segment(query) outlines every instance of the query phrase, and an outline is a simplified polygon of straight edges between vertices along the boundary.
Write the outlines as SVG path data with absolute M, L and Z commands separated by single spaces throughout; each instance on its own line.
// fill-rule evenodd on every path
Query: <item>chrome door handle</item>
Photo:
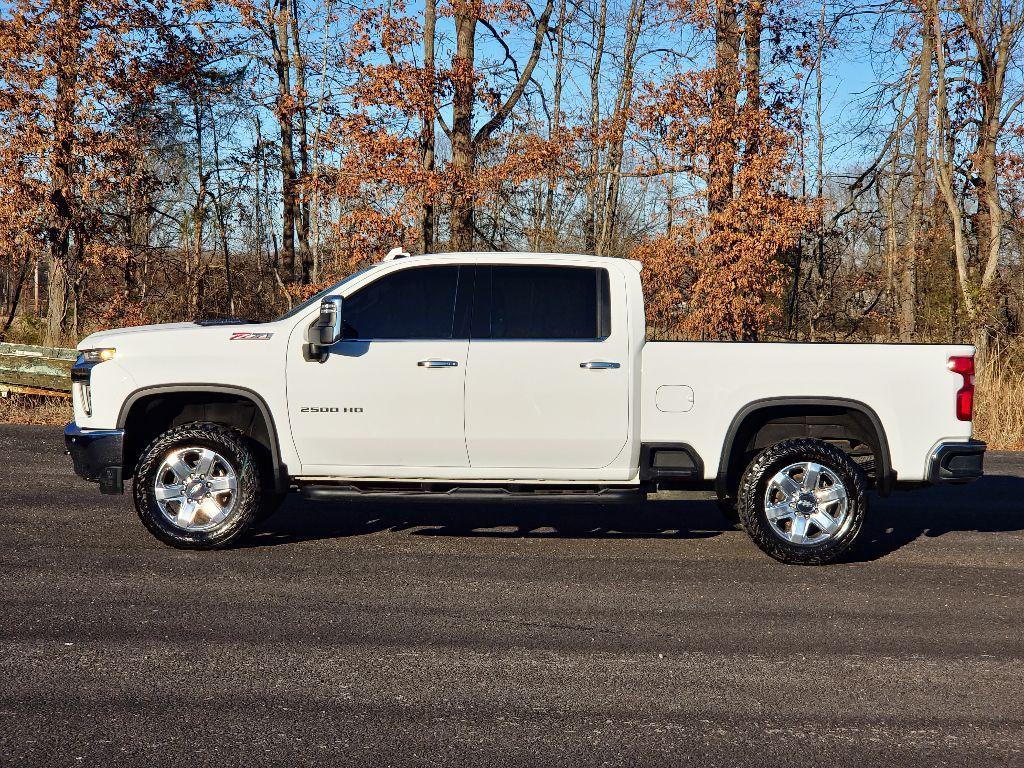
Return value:
M 621 368 L 619 362 L 593 361 L 580 363 L 580 367 L 584 369 L 596 370 L 615 369 Z
M 431 368 L 443 368 L 458 367 L 458 361 L 447 360 L 422 360 L 417 363 L 418 367 Z

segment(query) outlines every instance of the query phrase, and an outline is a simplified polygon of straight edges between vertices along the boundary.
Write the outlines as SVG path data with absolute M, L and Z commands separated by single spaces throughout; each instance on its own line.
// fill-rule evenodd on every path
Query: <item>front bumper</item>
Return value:
M 928 481 L 934 483 L 965 483 L 982 477 L 984 455 L 987 445 L 984 441 L 970 440 L 966 442 L 955 442 L 941 443 L 935 448 L 930 457 L 928 471 Z
M 98 482 L 103 493 L 123 493 L 123 482 L 122 473 L 124 430 L 81 429 L 74 421 L 65 428 L 65 441 L 68 453 L 72 458 L 76 474 L 89 481 Z

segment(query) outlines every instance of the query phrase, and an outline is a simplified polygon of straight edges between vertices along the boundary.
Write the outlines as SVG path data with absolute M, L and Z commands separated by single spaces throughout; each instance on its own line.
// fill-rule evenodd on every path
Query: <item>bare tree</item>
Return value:
M 430 102 L 421 117 L 420 138 L 421 163 L 424 174 L 428 176 L 434 172 L 436 161 L 435 130 L 436 115 L 434 106 L 436 39 L 437 4 L 435 0 L 425 0 L 424 9 L 423 40 L 423 66 Z M 424 199 L 420 215 L 419 250 L 424 253 L 432 251 L 434 247 L 435 214 L 433 196 L 428 194 Z
M 290 52 L 290 28 L 291 6 L 288 0 L 271 0 L 272 26 L 269 31 L 278 89 L 275 112 L 280 134 L 280 164 L 282 209 L 281 252 L 284 271 L 289 280 L 297 277 L 295 254 L 296 186 L 296 166 L 294 158 L 293 133 L 294 98 L 291 82 L 292 58 Z
M 619 199 L 622 176 L 622 166 L 626 134 L 634 91 L 637 45 L 643 28 L 645 0 L 631 0 L 627 21 L 623 53 L 623 72 L 618 88 L 611 117 L 606 161 L 600 179 L 604 197 L 600 209 L 601 214 L 595 252 L 599 255 L 607 254 L 611 243 L 619 210 Z
M 451 219 L 451 240 L 455 250 L 472 250 L 475 235 L 473 178 L 479 151 L 503 125 L 521 99 L 538 63 L 554 5 L 554 0 L 548 0 L 536 22 L 533 44 L 529 57 L 512 89 L 485 123 L 474 133 L 474 114 L 476 103 L 476 30 L 480 22 L 479 7 L 469 0 L 457 0 L 453 6 L 456 31 L 456 49 L 453 64 L 453 114 L 450 135 L 452 147 L 452 165 L 455 175 L 452 192 Z
M 737 108 L 739 89 L 738 69 L 741 37 L 736 0 L 722 0 L 715 6 L 714 89 L 712 95 L 712 120 L 721 128 L 715 137 L 715 142 L 706 180 L 708 207 L 709 212 L 721 212 L 733 195 L 736 153 L 736 143 L 731 131 Z

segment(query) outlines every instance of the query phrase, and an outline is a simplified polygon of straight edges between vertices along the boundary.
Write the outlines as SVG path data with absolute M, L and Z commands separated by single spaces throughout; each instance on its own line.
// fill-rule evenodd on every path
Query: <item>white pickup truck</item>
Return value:
M 447 499 L 580 502 L 640 499 L 663 488 L 716 488 L 724 513 L 740 524 L 765 553 L 787 563 L 818 564 L 833 561 L 849 549 L 863 527 L 870 487 L 885 495 L 897 485 L 966 481 L 981 476 L 985 444 L 972 439 L 973 347 L 952 345 L 647 342 L 640 265 L 632 261 L 579 255 L 462 253 L 389 258 L 321 293 L 273 322 L 217 321 L 108 330 L 83 339 L 72 375 L 75 420 L 65 432 L 77 473 L 113 494 L 131 477 L 137 514 L 153 534 L 172 546 L 201 549 L 227 546 L 276 509 L 288 490 L 316 499 L 441 495 Z

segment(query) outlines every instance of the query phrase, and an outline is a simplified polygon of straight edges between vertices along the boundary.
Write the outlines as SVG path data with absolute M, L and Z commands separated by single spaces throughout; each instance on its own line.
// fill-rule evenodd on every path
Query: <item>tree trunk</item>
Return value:
M 950 124 L 945 63 L 945 53 L 941 19 L 937 12 L 937 0 L 927 0 L 927 9 L 936 57 L 936 150 L 932 155 L 937 187 L 946 205 L 954 238 L 954 260 L 964 306 L 972 322 L 976 320 L 977 302 L 968 266 L 968 247 L 964 230 L 964 218 L 957 199 L 953 181 L 954 164 L 953 157 L 954 138 Z
M 560 0 L 559 17 L 556 36 L 556 47 L 551 126 L 549 133 L 550 140 L 557 144 L 561 134 L 563 76 L 564 70 L 566 10 L 567 0 Z M 553 250 L 557 237 L 553 224 L 555 192 L 559 177 L 560 168 L 552 167 L 548 175 L 542 217 L 543 239 L 545 250 Z
M 982 114 L 974 158 L 976 170 L 975 183 L 978 199 L 978 258 L 982 267 L 981 292 L 985 296 L 997 272 L 1003 224 L 1003 216 L 999 192 L 997 157 L 1003 90 L 1001 79 L 997 74 L 988 80 L 983 77 L 981 90 Z
M 596 255 L 607 255 L 611 248 L 618 210 L 625 137 L 632 102 L 636 50 L 643 24 L 645 0 L 632 0 L 626 24 L 626 35 L 623 53 L 623 72 L 613 114 L 606 169 L 608 178 L 605 186 L 606 190 L 596 251 Z
M 296 114 L 298 121 L 298 143 L 301 178 L 305 183 L 310 177 L 310 158 L 308 148 L 308 116 L 307 97 L 305 85 L 305 63 L 301 52 L 298 7 L 298 0 L 292 0 L 290 20 L 292 51 L 291 62 L 295 75 L 296 97 L 298 101 Z M 310 283 L 312 269 L 312 258 L 310 246 L 310 208 L 308 200 L 296 198 L 297 215 L 296 219 L 298 226 L 299 261 L 301 265 L 301 279 L 304 284 Z
M 912 341 L 916 332 L 917 289 L 916 284 L 917 261 L 921 252 L 922 234 L 926 223 L 925 202 L 927 186 L 927 154 L 929 134 L 929 117 L 931 100 L 932 68 L 935 56 L 934 39 L 931 29 L 930 11 L 926 8 L 923 16 L 921 53 L 918 64 L 918 78 L 915 111 L 911 211 L 906 251 L 901 278 L 901 308 L 899 326 L 899 335 L 902 342 Z
M 194 246 L 186 255 L 185 305 L 191 318 L 197 317 L 202 303 L 203 284 L 202 279 L 202 258 L 205 224 L 209 174 L 205 169 L 204 156 L 204 134 L 202 122 L 202 107 L 198 100 L 203 97 L 197 93 L 194 97 L 193 107 L 194 115 L 194 126 L 196 141 L 197 175 L 198 185 L 195 202 L 192 211 L 192 218 Z
M 145 294 L 145 275 L 142 265 L 145 261 L 150 246 L 151 236 L 151 213 L 153 208 L 152 191 L 144 186 L 138 192 L 131 195 L 131 206 L 127 216 L 126 235 L 129 245 L 124 268 L 125 294 L 128 301 L 134 303 L 140 302 Z M 140 175 L 146 174 L 146 169 L 141 168 L 136 171 Z
M 1024 16 L 1018 3 L 979 3 L 960 0 L 957 9 L 973 45 L 970 54 L 979 74 L 976 97 L 981 104 L 981 113 L 977 122 L 977 138 L 972 156 L 975 172 L 972 179 L 977 197 L 978 212 L 976 229 L 981 277 L 976 289 L 980 312 L 986 313 L 982 326 L 990 323 L 994 306 L 990 292 L 998 269 L 1004 217 L 1000 199 L 998 157 L 1000 132 L 1011 115 L 1003 116 L 1007 72 L 1015 50 L 1019 47 L 1024 29 Z M 943 50 L 936 48 L 941 61 Z
M 70 283 L 68 272 L 66 255 L 63 257 L 54 252 L 59 248 L 51 246 L 47 272 L 47 330 L 45 342 L 47 346 L 61 346 L 67 337 L 68 319 L 68 312 L 70 301 Z M 64 241 L 63 248 L 67 249 L 68 241 Z
M 273 56 L 278 83 L 276 114 L 280 131 L 280 166 L 282 190 L 282 230 L 281 255 L 286 279 L 296 278 L 295 247 L 296 192 L 295 190 L 296 170 L 293 149 L 293 120 L 294 110 L 291 83 L 291 63 L 289 49 L 289 9 L 288 0 L 277 0 L 274 22 Z
M 31 260 L 30 254 L 26 252 L 17 276 L 13 291 L 9 299 L 9 304 L 8 313 L 2 329 L 0 329 L 0 339 L 4 338 L 12 326 L 17 313 L 18 306 L 24 284 L 26 280 Z
M 722 0 L 716 7 L 714 86 L 711 105 L 714 143 L 709 163 L 707 183 L 708 207 L 709 213 L 721 212 L 732 198 L 734 185 L 736 146 L 732 131 L 736 113 L 738 93 L 738 70 L 740 35 L 737 17 L 736 0 Z
M 825 0 L 822 0 L 818 22 L 818 59 L 816 67 L 815 130 L 816 148 L 816 158 L 815 177 L 818 208 L 816 215 L 814 262 L 816 281 L 814 291 L 814 323 L 811 330 L 813 340 L 817 332 L 816 324 L 822 313 L 823 305 L 830 299 L 826 294 L 826 278 L 824 199 L 824 186 L 823 79 L 823 72 L 825 37 Z
M 763 30 L 764 2 L 760 0 L 750 0 L 744 12 L 744 31 L 743 35 L 745 55 L 744 68 L 744 88 L 746 96 L 746 105 L 753 109 L 759 109 L 762 103 L 761 94 L 761 41 Z
M 59 346 L 64 341 L 68 331 L 68 314 L 71 286 L 70 274 L 77 270 L 77 265 L 70 263 L 71 232 L 73 223 L 72 201 L 74 193 L 73 175 L 74 171 L 75 119 L 77 99 L 77 86 L 83 34 L 81 27 L 82 4 L 77 0 L 59 4 L 61 13 L 58 23 L 59 44 L 55 62 L 56 70 L 50 166 L 49 217 L 47 232 L 49 241 L 46 342 L 50 346 Z
M 886 268 L 886 285 L 893 311 L 889 313 L 889 333 L 894 332 L 893 324 L 900 306 L 901 297 L 896 283 L 897 271 L 899 266 L 898 223 L 896 209 L 896 203 L 899 181 L 897 164 L 901 154 L 898 140 L 893 152 L 889 170 L 888 189 L 886 190 L 880 178 L 876 184 L 879 210 L 884 211 L 885 262 Z M 900 117 L 903 117 L 901 108 Z
M 744 88 L 746 96 L 745 110 L 750 113 L 750 118 L 753 122 L 756 113 L 762 107 L 761 84 L 761 72 L 762 66 L 761 41 L 763 29 L 764 3 L 760 0 L 750 0 L 744 12 L 744 26 L 743 39 L 745 55 L 744 68 Z M 743 156 L 748 160 L 753 158 L 758 154 L 760 147 L 759 135 L 755 132 L 749 132 Z
M 749 119 L 756 125 L 755 115 L 762 105 L 761 88 L 761 71 L 762 67 L 761 42 L 763 30 L 764 3 L 760 0 L 749 0 L 744 12 L 744 21 L 743 42 L 745 55 L 744 64 L 744 89 L 746 97 L 745 110 L 750 113 Z M 748 132 L 743 158 L 748 161 L 758 154 L 760 147 L 759 137 L 756 131 Z
M 454 7 L 456 30 L 456 51 L 453 63 L 453 89 L 452 166 L 455 172 L 451 220 L 452 243 L 455 250 L 472 250 L 475 232 L 474 213 L 475 181 L 473 177 L 479 148 L 486 145 L 498 129 L 502 126 L 522 97 L 538 62 L 554 6 L 554 0 L 548 0 L 537 22 L 530 58 L 522 69 L 517 83 L 495 112 L 479 130 L 473 133 L 473 115 L 475 103 L 475 32 L 478 21 L 478 6 L 465 0 L 458 0 Z
M 320 231 L 321 195 L 319 177 L 322 156 L 320 148 L 323 119 L 327 94 L 327 70 L 332 48 L 333 0 L 326 0 L 323 16 L 324 23 L 321 35 L 322 41 L 322 54 L 319 78 L 319 93 L 317 102 L 316 119 L 313 134 L 312 159 L 311 157 L 312 173 L 310 183 L 310 228 L 312 256 L 311 282 L 319 282 L 322 268 L 322 253 Z
M 229 316 L 235 316 L 234 290 L 232 268 L 223 193 L 223 183 L 219 147 L 219 141 L 215 124 L 212 131 L 212 139 L 214 155 L 214 173 L 217 184 L 216 194 L 214 201 L 225 273 L 227 308 Z
M 600 109 L 600 81 L 607 27 L 607 0 L 600 0 L 596 25 L 593 62 L 590 74 L 590 109 L 591 131 L 590 172 L 591 189 L 587 199 L 585 242 L 585 250 L 592 253 L 596 252 L 601 203 L 603 199 L 603 177 L 600 173 L 602 137 L 600 127 L 601 116 Z
M 979 73 L 978 94 L 981 110 L 973 161 L 975 168 L 974 182 L 978 200 L 978 258 L 982 271 L 980 293 L 985 299 L 997 272 L 1003 225 L 1003 213 L 1000 200 L 998 163 L 999 137 L 1005 121 L 1002 114 L 1007 72 L 1024 30 L 1024 15 L 1017 4 L 1010 3 L 1004 6 L 1002 0 L 989 4 L 960 0 L 958 10 L 974 48 L 972 54 Z
M 427 190 L 424 194 L 420 215 L 419 249 L 421 253 L 431 253 L 434 249 L 434 206 L 432 193 L 429 186 L 429 181 L 435 170 L 435 106 L 434 102 L 435 86 L 435 44 L 437 11 L 436 0 L 425 0 L 424 17 L 424 73 L 429 91 L 429 103 L 421 117 L 420 151 L 421 155 L 421 165 Z
M 473 138 L 473 117 L 475 102 L 475 32 L 478 20 L 474 5 L 467 0 L 457 0 L 454 7 L 456 31 L 456 48 L 453 77 L 452 165 L 454 172 L 451 220 L 451 237 L 453 249 L 457 251 L 469 251 L 473 249 L 474 235 L 474 212 L 472 184 L 475 167 L 475 150 Z

